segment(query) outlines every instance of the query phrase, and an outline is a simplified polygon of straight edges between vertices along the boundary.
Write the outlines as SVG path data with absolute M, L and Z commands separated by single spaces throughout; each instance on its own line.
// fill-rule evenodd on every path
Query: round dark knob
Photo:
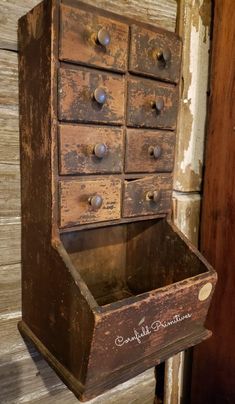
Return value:
M 155 158 L 153 159 L 157 159 L 160 158 L 161 154 L 162 154 L 162 150 L 160 146 L 158 145 L 154 146 L 150 146 L 149 149 L 149 155 L 153 157 Z
M 157 98 L 153 104 L 157 111 L 157 113 L 161 113 L 162 109 L 163 111 L 164 105 L 164 100 L 161 98 L 158 99 Z
M 152 201 L 157 204 L 160 201 L 161 197 L 161 191 L 159 190 L 155 190 L 157 191 L 149 191 L 147 194 L 147 199 Z
M 95 99 L 97 103 L 101 104 L 101 105 L 105 103 L 107 98 L 107 95 L 104 89 L 100 87 L 99 87 L 95 89 L 94 94 L 94 99 Z
M 166 64 L 170 62 L 172 56 L 171 51 L 169 48 L 166 48 L 162 50 L 157 53 L 157 59 L 160 61 L 164 62 Z
M 95 210 L 99 209 L 102 205 L 103 201 L 102 197 L 98 195 L 96 195 L 94 196 L 89 198 L 89 200 L 88 200 L 93 209 Z
M 106 47 L 107 46 L 110 44 L 111 38 L 109 32 L 104 28 L 103 28 L 99 30 L 97 36 L 97 42 L 101 45 Z
M 107 146 L 105 144 L 101 143 L 97 144 L 96 144 L 94 148 L 94 153 L 97 158 L 101 159 L 106 156 L 107 150 Z

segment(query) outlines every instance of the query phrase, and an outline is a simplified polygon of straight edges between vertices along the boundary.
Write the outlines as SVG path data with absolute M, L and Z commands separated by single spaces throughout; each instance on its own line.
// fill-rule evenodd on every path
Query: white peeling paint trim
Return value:
M 209 60 L 208 55 L 210 43 L 209 36 L 206 31 L 208 28 L 204 27 L 201 18 L 199 20 L 199 26 L 197 30 L 192 24 L 190 35 L 190 64 L 189 69 L 192 79 L 189 87 L 187 97 L 182 101 L 188 105 L 193 118 L 191 135 L 188 147 L 184 152 L 184 157 L 180 164 L 180 168 L 184 174 L 188 167 L 197 174 L 200 174 L 200 169 L 203 157 L 206 115 L 207 97 L 208 75 L 208 66 Z M 204 1 L 200 0 L 200 7 Z M 196 6 L 194 0 L 192 7 Z

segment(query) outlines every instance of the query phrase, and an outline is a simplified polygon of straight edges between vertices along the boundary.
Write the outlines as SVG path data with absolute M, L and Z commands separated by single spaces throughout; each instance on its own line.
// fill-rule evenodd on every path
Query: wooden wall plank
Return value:
M 13 264 L 9 265 L 0 266 L 0 313 L 15 311 L 19 311 L 21 307 L 21 264 Z
M 18 111 L 18 107 L 10 106 L 5 107 L 0 105 L 0 163 L 9 164 L 19 164 L 19 132 Z
M 0 218 L 0 265 L 4 265 L 13 264 L 19 263 L 21 258 L 20 248 L 21 244 L 21 231 L 20 218 Z
M 0 50 L 0 105 L 5 106 L 18 107 L 18 68 L 17 53 L 12 52 L 4 50 Z M 1 21 L 3 19 L 1 15 Z
M 20 169 L 19 165 L 3 164 L 0 163 L 0 211 L 1 217 L 15 217 L 20 215 Z
M 105 9 L 116 13 L 120 13 L 125 16 L 136 17 L 143 21 L 147 21 L 169 30 L 174 31 L 175 29 L 177 5 L 175 0 L 147 0 L 143 1 L 135 0 L 118 0 L 120 1 L 112 0 L 85 0 L 85 2 Z M 0 48 L 4 49 L 15 50 L 17 49 L 17 22 L 19 18 L 41 1 L 37 0 L 0 0 L 0 13 L 1 17 L 0 22 Z

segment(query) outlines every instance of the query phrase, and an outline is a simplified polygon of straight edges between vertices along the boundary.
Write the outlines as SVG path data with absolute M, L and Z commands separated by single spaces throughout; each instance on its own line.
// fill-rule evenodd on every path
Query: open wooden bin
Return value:
M 50 352 L 28 328 L 23 321 L 19 328 L 31 338 L 50 363 L 75 393 L 84 401 L 157 364 L 180 351 L 194 345 L 208 337 L 211 333 L 203 327 L 216 281 L 216 273 L 200 254 L 167 219 L 155 219 L 98 228 L 68 232 L 61 235 L 61 243 L 56 248 L 60 255 L 61 263 L 69 269 L 69 278 L 63 281 L 63 270 L 60 275 L 61 283 L 57 293 L 61 301 L 59 305 L 54 300 L 54 308 L 59 314 L 54 312 L 50 322 L 56 321 L 55 331 L 59 332 L 60 337 L 49 342 Z M 58 288 L 58 278 L 54 281 Z M 52 316 L 51 308 L 48 314 Z

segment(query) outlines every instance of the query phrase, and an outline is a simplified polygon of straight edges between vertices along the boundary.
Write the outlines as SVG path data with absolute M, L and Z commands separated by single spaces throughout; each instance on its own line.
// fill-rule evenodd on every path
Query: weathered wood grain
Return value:
M 17 218 L 0 218 L 0 265 L 4 265 L 13 264 L 19 263 L 21 258 L 20 250 L 21 240 L 21 232 L 20 219 L 16 217 Z
M 97 6 L 116 13 L 120 13 L 129 17 L 136 17 L 141 20 L 146 22 L 150 22 L 164 28 L 174 31 L 176 22 L 177 5 L 175 0 L 145 0 L 143 3 L 138 0 L 119 0 L 118 2 L 115 0 L 86 0 L 86 3 Z M 0 12 L 1 16 L 0 25 L 0 48 L 15 50 L 17 49 L 17 20 L 37 4 L 40 3 L 40 0 L 0 0 Z
M 18 106 L 18 69 L 17 54 L 9 51 L 4 50 L 0 50 L 0 105 L 15 107 Z
M 20 215 L 20 169 L 19 165 L 11 164 L 0 164 L 0 211 L 1 217 L 15 217 Z
M 21 264 L 12 264 L 10 265 L 4 265 L 0 266 L 0 313 L 4 313 L 4 312 L 8 313 L 12 311 L 16 311 L 20 310 L 21 306 Z
M 0 163 L 9 164 L 18 164 L 19 160 L 19 134 L 18 113 L 18 107 L 5 107 L 0 105 Z

